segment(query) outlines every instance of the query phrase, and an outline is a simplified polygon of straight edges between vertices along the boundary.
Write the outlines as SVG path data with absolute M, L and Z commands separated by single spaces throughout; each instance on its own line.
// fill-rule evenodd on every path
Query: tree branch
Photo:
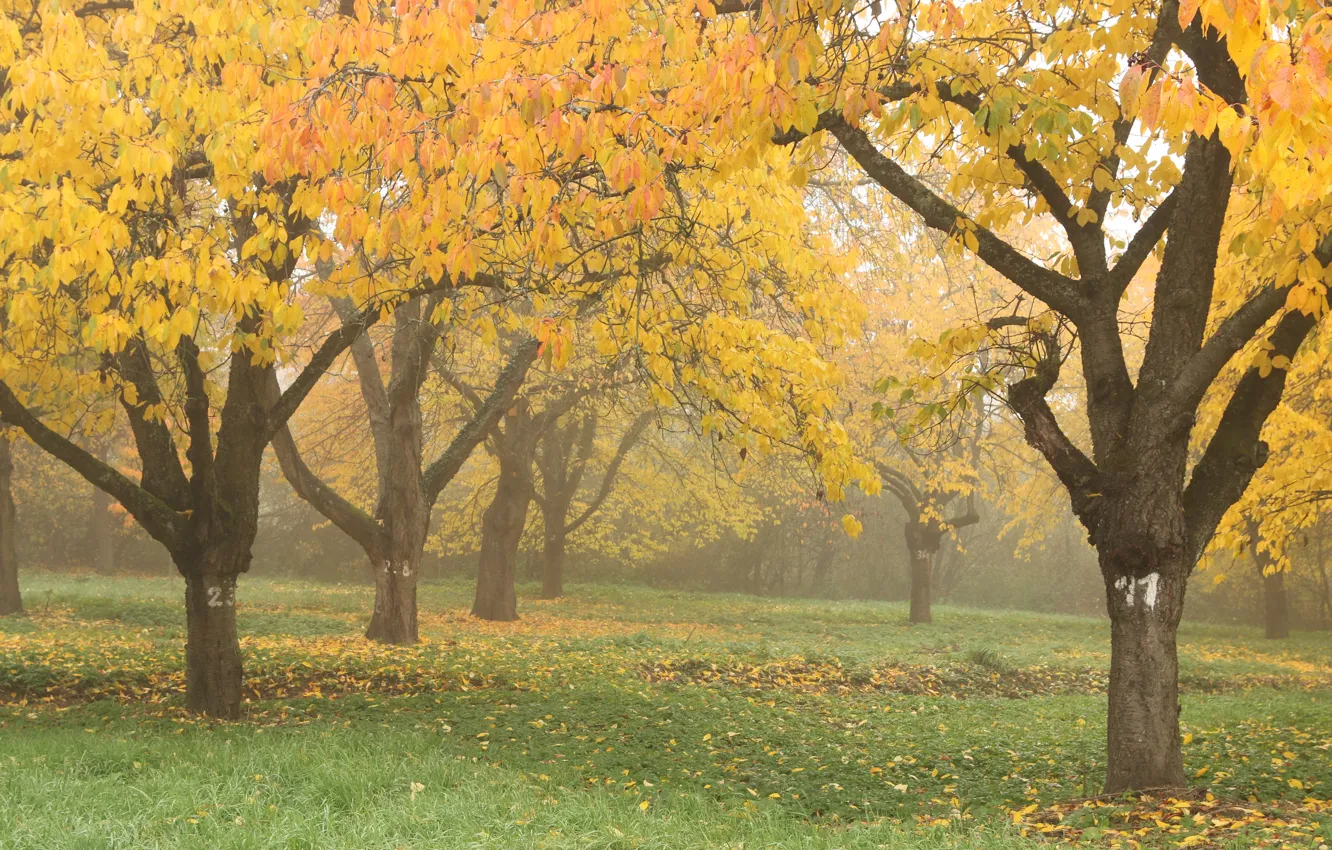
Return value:
M 380 306 L 376 304 L 364 308 L 342 323 L 341 327 L 329 334 L 306 366 L 269 409 L 266 416 L 266 437 L 271 440 L 279 428 L 285 425 L 320 379 L 325 374 L 336 358 L 352 344 L 358 336 L 378 321 L 381 314 Z
M 119 501 L 152 537 L 174 552 L 182 541 L 183 517 L 163 500 L 78 445 L 48 427 L 21 403 L 5 382 L 0 381 L 0 419 L 23 430 L 38 446 L 70 467 L 91 484 Z
M 1169 391 L 1182 409 L 1193 410 L 1202 400 L 1207 390 L 1224 367 L 1285 304 L 1293 284 L 1278 287 L 1274 284 L 1268 284 L 1223 321 L 1179 373 Z M 1323 238 L 1312 255 L 1325 267 L 1332 266 L 1332 232 Z
M 1194 468 L 1183 497 L 1190 555 L 1196 560 L 1205 548 L 1226 511 L 1240 498 L 1256 471 L 1267 461 L 1268 445 L 1260 439 L 1263 425 L 1280 403 L 1288 373 L 1286 369 L 1271 368 L 1265 376 L 1258 367 L 1250 367 L 1240 380 L 1202 457 Z M 1291 311 L 1282 317 L 1269 338 L 1273 356 L 1292 358 L 1317 323 L 1317 318 L 1299 311 Z
M 1009 404 L 1018 414 L 1024 425 L 1024 435 L 1028 443 L 1042 453 L 1070 494 L 1074 512 L 1087 530 L 1094 533 L 1099 511 L 1099 472 L 1096 466 L 1069 438 L 1059 424 L 1045 397 L 1057 382 L 1060 369 L 1059 348 L 1053 334 L 1047 334 L 1044 340 L 1046 350 L 1032 374 L 1010 386 L 1007 395 Z
M 442 490 L 461 468 L 475 447 L 488 436 L 505 413 L 527 376 L 528 371 L 538 356 L 540 342 L 533 337 L 520 343 L 498 377 L 494 388 L 469 422 L 462 428 L 442 454 L 425 470 L 423 487 L 428 505 L 433 505 Z
M 1164 235 L 1171 222 L 1177 202 L 1176 196 L 1178 185 L 1152 213 L 1130 239 L 1124 251 L 1107 277 L 1109 295 L 1117 302 L 1133 278 Z
M 389 454 L 390 429 L 389 420 L 389 402 L 373 343 L 368 332 L 356 336 L 349 348 L 356 368 L 361 395 L 365 405 L 375 452 L 377 470 L 378 492 L 384 492 L 388 475 L 387 461 Z M 329 298 L 330 302 L 342 321 L 346 322 L 355 316 L 356 311 L 350 300 L 345 298 Z
M 381 528 L 374 518 L 339 494 L 317 476 L 302 459 L 288 423 L 283 423 L 278 429 L 271 442 L 284 477 L 292 487 L 296 494 L 370 553 L 385 549 Z M 265 389 L 265 400 L 268 405 L 276 404 L 281 395 L 275 372 L 269 369 Z
M 613 490 L 616 477 L 624 459 L 645 430 L 652 418 L 652 412 L 644 412 L 637 417 L 623 436 L 617 448 L 617 452 L 608 466 L 603 476 L 601 486 L 597 494 L 578 517 L 564 527 L 564 534 L 572 534 L 593 516 Z
M 193 339 L 187 336 L 181 338 L 176 349 L 184 373 L 186 392 L 185 415 L 189 444 L 186 452 L 191 465 L 190 487 L 194 510 L 207 509 L 211 502 L 208 496 L 214 489 L 214 463 L 209 405 L 205 376 L 198 359 L 199 351 Z
M 959 220 L 967 221 L 972 228 L 978 244 L 976 252 L 981 259 L 1016 285 L 1057 311 L 1071 317 L 1082 315 L 1088 302 L 1075 281 L 1032 261 L 987 229 L 975 223 L 959 209 L 943 199 L 885 155 L 877 148 L 864 130 L 847 124 L 839 115 L 829 121 L 829 128 L 846 150 L 877 183 L 920 215 L 928 227 L 949 234 L 955 233 Z
M 133 404 L 121 394 L 121 405 L 126 413 L 141 461 L 141 486 L 179 512 L 190 508 L 191 489 L 179 457 L 173 437 L 162 417 L 150 418 L 147 413 L 149 407 L 162 407 L 164 401 L 158 386 L 147 347 L 140 335 L 128 340 L 126 347 L 113 358 L 107 358 L 119 374 L 132 385 L 138 398 Z

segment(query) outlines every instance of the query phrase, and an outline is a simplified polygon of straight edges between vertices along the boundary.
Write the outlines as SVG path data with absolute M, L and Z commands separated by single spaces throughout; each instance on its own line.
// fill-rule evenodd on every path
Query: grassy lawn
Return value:
M 1108 628 L 1090 619 L 939 607 L 933 626 L 908 627 L 901 605 L 761 599 L 578 585 L 563 602 L 520 601 L 520 623 L 484 624 L 466 617 L 470 587 L 432 584 L 421 592 L 423 645 L 412 648 L 373 647 L 358 637 L 371 604 L 371 588 L 246 579 L 239 589 L 251 715 L 241 724 L 200 721 L 181 711 L 182 584 L 168 579 L 101 579 L 35 574 L 25 581 L 28 617 L 0 620 L 0 848 L 445 848 L 462 847 L 1005 848 L 1074 841 L 1090 846 L 1321 847 L 1332 835 L 1332 636 L 1306 633 L 1275 643 L 1244 629 L 1187 624 L 1181 632 L 1186 767 L 1199 787 L 1184 799 L 1100 800 Z

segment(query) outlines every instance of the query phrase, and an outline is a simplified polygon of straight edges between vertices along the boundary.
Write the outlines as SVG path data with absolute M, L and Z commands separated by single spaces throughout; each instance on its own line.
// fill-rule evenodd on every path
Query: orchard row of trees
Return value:
M 645 583 L 693 590 L 840 599 L 910 600 L 912 573 L 904 536 L 909 516 L 894 495 L 850 496 L 842 506 L 817 502 L 801 480 L 779 480 L 777 489 L 715 473 L 711 461 L 698 463 L 691 477 L 687 455 L 675 457 L 662 432 L 649 427 L 627 451 L 605 500 L 566 540 L 567 571 L 551 573 L 542 513 L 532 506 L 517 555 L 516 576 L 550 598 L 555 576 L 579 581 Z M 1067 506 L 1059 503 L 1058 485 L 1033 464 L 1029 486 L 1003 488 L 987 466 L 980 467 L 979 521 L 945 536 L 931 567 L 931 599 L 952 604 L 1098 616 L 1105 610 L 1093 550 L 1087 546 Z M 18 564 L 30 568 L 152 575 L 175 574 L 175 569 L 156 545 L 124 512 L 28 443 L 13 444 Z M 1332 629 L 1332 513 L 1325 506 L 1310 524 L 1286 537 L 1287 562 L 1277 573 L 1265 553 L 1255 558 L 1252 544 L 1214 553 L 1185 614 L 1189 619 L 1268 626 L 1271 637 L 1284 637 L 1293 629 Z M 363 552 L 293 492 L 270 454 L 261 485 L 261 509 L 252 570 L 258 575 L 335 582 L 362 582 L 371 577 Z M 477 570 L 480 515 L 494 494 L 495 460 L 482 447 L 437 502 L 421 565 L 420 581 L 474 580 Z M 599 494 L 622 435 L 613 408 L 596 411 L 604 437 L 595 444 L 574 509 L 580 515 Z M 312 462 L 324 467 L 316 448 L 368 441 L 368 435 L 349 427 L 359 410 L 336 422 L 337 436 L 309 430 Z M 858 538 L 849 538 L 838 520 L 847 511 L 864 526 Z M 43 611 L 45 596 L 27 599 L 30 609 Z M 111 452 L 132 455 L 132 444 L 126 441 Z M 1275 600 L 1268 591 L 1275 585 L 1283 592 Z
M 237 716 L 242 672 L 235 617 L 236 581 L 250 568 L 268 446 L 297 494 L 365 551 L 377 583 L 370 637 L 396 643 L 417 638 L 415 592 L 434 507 L 483 444 L 495 478 L 479 518 L 478 617 L 512 619 L 515 561 L 533 504 L 541 515 L 549 592 L 557 592 L 568 539 L 601 511 L 633 447 L 653 434 L 663 475 L 673 463 L 720 477 L 822 503 L 889 493 L 903 508 L 914 621 L 928 622 L 931 586 L 944 541 L 981 522 L 984 504 L 1035 505 L 1030 459 L 1045 461 L 1097 554 L 1112 634 L 1107 791 L 1182 785 L 1176 634 L 1190 577 L 1214 556 L 1248 547 L 1273 577 L 1290 562 L 1292 532 L 1315 523 L 1325 475 L 1328 226 L 1326 66 L 1332 31 L 1317 3 L 1271 8 L 1222 0 L 910 3 L 737 0 L 658 3 L 245 0 L 145 0 L 60 4 L 14 0 L 0 26 L 0 257 L 5 270 L 0 419 L 117 502 L 169 555 L 186 582 L 188 704 L 203 713 Z M 135 449 L 120 465 L 95 443 L 123 420 Z M 469 526 L 465 509 L 440 520 L 445 532 Z M 837 525 L 854 537 L 864 524 L 847 510 Z M 365 422 L 354 445 L 337 421 Z

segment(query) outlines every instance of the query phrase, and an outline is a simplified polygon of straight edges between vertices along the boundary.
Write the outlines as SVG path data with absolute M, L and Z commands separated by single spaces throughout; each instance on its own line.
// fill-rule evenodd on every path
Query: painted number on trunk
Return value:
M 211 608 L 215 608 L 227 606 L 234 606 L 234 588 L 225 589 L 218 586 L 211 586 L 206 589 L 208 598 L 207 605 Z

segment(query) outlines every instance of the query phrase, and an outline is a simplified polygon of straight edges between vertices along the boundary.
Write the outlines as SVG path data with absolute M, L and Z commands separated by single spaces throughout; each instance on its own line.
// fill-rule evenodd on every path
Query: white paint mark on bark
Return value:
M 1154 610 L 1156 603 L 1160 575 L 1154 572 L 1139 581 L 1144 590 L 1143 596 L 1145 605 L 1148 610 Z
M 1115 581 L 1115 588 L 1125 594 L 1125 603 L 1127 607 L 1133 608 L 1135 600 L 1135 590 L 1133 580 L 1127 576 L 1122 576 Z
M 216 608 L 234 605 L 234 591 L 230 592 L 224 592 L 223 588 L 219 586 L 209 586 L 207 589 L 207 605 L 211 608 Z
M 1137 579 L 1127 576 L 1122 576 L 1115 581 L 1114 587 L 1124 594 L 1124 600 L 1126 607 L 1130 608 L 1134 607 L 1140 596 L 1145 607 L 1148 611 L 1153 611 L 1156 605 L 1160 583 L 1160 574 L 1153 572 L 1142 578 Z

